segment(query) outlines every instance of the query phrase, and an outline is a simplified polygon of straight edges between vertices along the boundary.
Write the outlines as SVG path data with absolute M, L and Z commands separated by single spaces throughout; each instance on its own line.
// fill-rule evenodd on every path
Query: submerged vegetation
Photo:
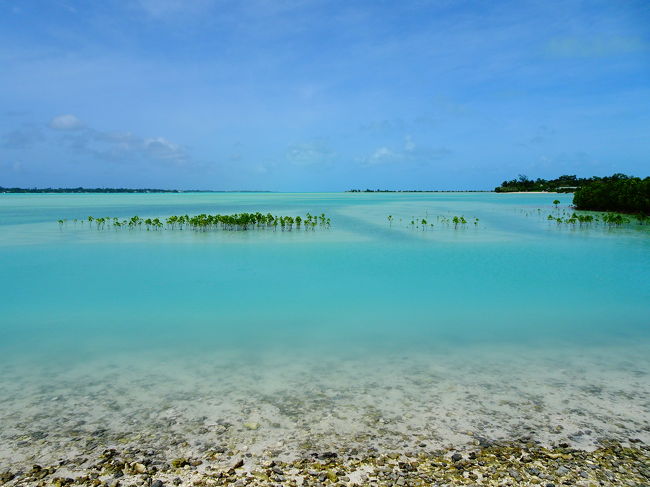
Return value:
M 595 223 L 601 223 L 610 226 L 618 226 L 631 223 L 632 221 L 631 216 L 613 212 L 601 213 L 577 213 L 574 211 L 570 214 L 564 210 L 560 212 L 555 201 L 553 203 L 558 211 L 556 215 L 548 214 L 546 219 L 550 221 L 554 221 L 559 224 L 564 224 L 573 225 L 577 224 L 580 226 Z M 642 214 L 637 214 L 633 217 L 639 225 L 650 224 L 650 216 L 646 216 Z M 537 213 L 541 212 L 540 208 Z
M 522 208 L 516 210 L 526 216 L 536 216 L 549 222 L 557 223 L 557 227 L 562 226 L 575 229 L 594 229 L 598 228 L 603 229 L 609 229 L 621 227 L 629 230 L 635 228 L 645 232 L 646 228 L 637 228 L 640 226 L 650 226 L 650 217 L 642 214 L 625 214 L 617 212 L 581 211 L 572 206 L 558 206 L 559 201 L 555 200 L 552 202 L 554 207 L 549 214 L 549 207 L 544 208 L 538 208 L 534 211 Z
M 240 213 L 228 215 L 214 214 L 201 214 L 193 216 L 185 215 L 172 215 L 165 219 L 155 218 L 142 218 L 138 216 L 134 216 L 128 219 L 122 219 L 115 217 L 98 217 L 88 216 L 86 220 L 71 220 L 74 224 L 87 222 L 92 227 L 101 230 L 110 227 L 117 229 L 176 230 L 188 229 L 198 231 L 220 230 L 233 231 L 241 231 L 268 228 L 286 230 L 299 229 L 303 228 L 312 230 L 318 227 L 330 227 L 331 221 L 324 213 L 317 216 L 307 213 L 306 217 L 296 216 L 281 216 L 258 212 L 254 213 Z M 61 227 L 68 221 L 61 219 L 57 221 Z
M 452 224 L 455 229 L 462 228 L 469 223 L 471 223 L 475 226 L 478 226 L 479 222 L 479 218 L 473 218 L 467 219 L 463 216 L 436 216 L 435 223 L 426 215 L 425 218 L 412 216 L 410 219 L 407 219 L 407 228 L 426 230 L 438 226 L 443 226 L 450 227 Z M 393 215 L 388 215 L 387 220 L 391 228 L 394 220 Z M 403 221 L 400 217 L 399 222 Z

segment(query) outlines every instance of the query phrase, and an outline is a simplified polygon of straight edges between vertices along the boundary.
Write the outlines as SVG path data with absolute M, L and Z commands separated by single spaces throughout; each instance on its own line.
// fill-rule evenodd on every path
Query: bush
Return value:
M 643 179 L 622 174 L 615 174 L 611 177 L 595 178 L 589 183 L 577 189 L 574 195 L 573 203 L 577 209 L 586 210 L 607 211 L 650 215 L 650 176 Z

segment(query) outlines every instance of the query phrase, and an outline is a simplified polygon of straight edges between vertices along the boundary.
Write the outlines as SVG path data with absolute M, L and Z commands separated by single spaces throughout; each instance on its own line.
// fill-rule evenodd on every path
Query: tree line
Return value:
M 522 175 L 510 181 L 504 181 L 499 187 L 495 188 L 495 192 L 545 191 L 550 192 L 574 192 L 573 204 L 577 210 L 586 210 L 615 212 L 650 216 L 650 177 L 642 178 L 616 173 L 611 176 L 603 177 L 578 178 L 574 175 L 563 175 L 556 179 L 547 180 L 539 178 L 534 180 Z
M 494 192 L 527 192 L 531 191 L 554 192 L 573 192 L 596 178 L 579 178 L 575 175 L 563 175 L 555 179 L 546 180 L 541 178 L 531 179 L 524 175 L 519 175 L 518 178 L 507 181 L 503 181 L 500 186 L 495 188 Z
M 378 189 L 367 189 L 363 190 L 359 189 L 351 189 L 344 192 L 349 193 L 447 193 L 470 192 L 491 192 L 488 190 L 400 190 Z
M 609 177 L 594 178 L 587 184 L 579 188 L 574 194 L 573 203 L 577 209 L 584 210 L 606 211 L 635 214 L 650 215 L 650 177 L 642 178 L 630 176 L 623 174 L 615 174 Z

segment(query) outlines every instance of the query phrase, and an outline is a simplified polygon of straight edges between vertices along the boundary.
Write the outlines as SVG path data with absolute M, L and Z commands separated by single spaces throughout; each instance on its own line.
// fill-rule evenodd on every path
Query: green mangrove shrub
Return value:
M 298 229 L 313 230 L 317 228 L 329 228 L 332 220 L 323 213 L 317 216 L 307 213 L 306 217 L 296 216 L 280 216 L 267 213 L 257 212 L 253 213 L 239 213 L 227 215 L 216 214 L 212 215 L 205 213 L 193 216 L 185 215 L 171 215 L 165 219 L 155 218 L 142 218 L 137 215 L 127 219 L 120 219 L 116 217 L 101 217 L 87 216 L 87 222 L 99 231 L 105 229 L 107 224 L 116 229 L 142 229 L 155 231 L 162 230 L 179 230 L 188 229 L 196 231 L 224 230 L 229 231 L 241 231 L 267 228 L 287 230 Z M 61 227 L 66 220 L 58 220 Z
M 579 214 L 575 212 L 567 216 L 566 212 L 561 216 L 548 215 L 547 220 L 556 222 L 559 224 L 567 224 L 572 225 L 576 224 L 583 225 L 601 222 L 610 226 L 618 226 L 632 222 L 629 218 L 621 214 L 615 213 L 603 213 L 600 217 L 589 214 Z M 642 224 L 650 219 L 641 215 L 636 216 L 638 223 Z
M 449 226 L 453 225 L 456 230 L 460 226 L 461 228 L 471 222 L 477 227 L 479 224 L 479 218 L 468 219 L 463 216 L 445 216 L 440 215 L 436 216 L 436 223 L 442 226 Z M 420 217 L 417 218 L 414 216 L 407 220 L 408 224 L 407 226 L 412 229 L 420 229 L 424 230 L 431 227 L 434 227 L 434 223 L 429 220 L 428 211 L 424 218 Z M 387 221 L 391 227 L 395 219 L 392 215 L 387 215 Z M 401 217 L 398 222 L 402 222 Z

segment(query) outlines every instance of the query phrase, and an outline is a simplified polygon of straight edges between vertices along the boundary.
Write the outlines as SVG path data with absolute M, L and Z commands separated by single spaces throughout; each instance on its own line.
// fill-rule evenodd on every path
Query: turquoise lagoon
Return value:
M 237 425 L 255 421 L 259 428 L 231 428 L 227 440 L 260 452 L 272 444 L 290 456 L 307 437 L 314 445 L 330 445 L 336 441 L 397 448 L 412 442 L 439 446 L 466 442 L 468 433 L 505 438 L 526 434 L 547 443 L 566 438 L 588 448 L 600 438 L 650 437 L 650 226 L 558 225 L 545 217 L 569 210 L 572 195 L 467 193 L 278 194 L 272 193 L 0 195 L 0 368 L 2 440 L 0 463 L 8 464 L 59 455 L 69 436 L 93 435 L 100 423 L 108 444 L 130 433 L 163 435 L 187 435 L 187 449 L 206 441 L 226 441 L 193 426 L 224 421 Z M 72 220 L 92 216 L 163 217 L 173 214 L 232 213 L 245 211 L 295 215 L 327 213 L 332 228 L 311 230 L 190 231 L 101 230 Z M 157 420 L 170 412 L 185 429 L 166 430 Z M 463 214 L 470 223 L 456 227 L 440 219 Z M 425 228 L 409 225 L 412 218 L 434 224 Z M 49 436 L 32 442 L 35 427 Z

